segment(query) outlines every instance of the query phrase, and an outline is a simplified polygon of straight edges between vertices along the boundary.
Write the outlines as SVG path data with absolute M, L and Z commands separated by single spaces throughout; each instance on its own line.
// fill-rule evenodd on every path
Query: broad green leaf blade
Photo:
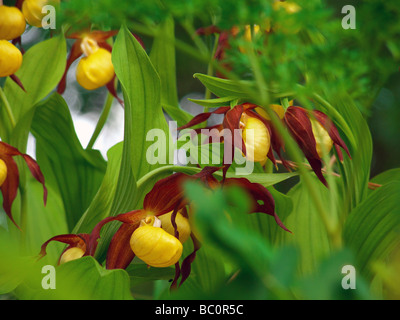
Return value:
M 20 241 L 14 237 L 8 232 L 3 228 L 0 227 L 0 241 L 3 245 L 0 246 L 0 295 L 13 291 L 23 280 L 26 276 L 28 272 L 32 268 L 34 264 L 34 260 L 30 257 L 23 257 L 20 253 L 21 248 Z
M 16 74 L 21 81 L 26 91 L 25 93 L 15 82 L 8 78 L 5 84 L 4 89 L 5 94 L 15 116 L 17 125 L 34 106 L 51 92 L 56 87 L 64 72 L 66 63 L 66 42 L 64 36 L 59 36 L 48 40 L 38 43 L 27 51 L 23 57 L 23 64 Z M 17 147 L 21 150 L 25 150 L 32 114 L 29 118 L 24 120 L 24 124 L 19 126 L 18 131 L 14 133 L 10 132 L 10 136 L 1 138 L 9 141 L 13 145 Z M 8 119 L 2 110 L 2 119 Z
M 158 33 L 153 42 L 150 54 L 150 59 L 160 78 L 161 84 L 161 102 L 162 106 L 167 105 L 179 107 L 176 83 L 176 69 L 175 48 L 174 44 L 175 38 L 174 22 L 173 18 L 169 17 L 158 26 Z
M 60 193 L 65 208 L 69 230 L 73 230 L 72 229 L 90 204 L 100 185 L 106 168 L 106 164 L 99 151 L 95 150 L 84 150 L 81 145 L 74 128 L 72 119 L 67 105 L 62 97 L 58 94 L 54 94 L 49 98 L 38 106 L 32 124 L 32 132 L 36 138 L 37 146 L 37 158 L 38 162 L 41 167 L 47 183 Z
M 165 141 L 161 141 L 161 146 L 166 148 L 158 151 L 166 156 L 165 160 L 168 160 L 168 153 L 169 133 L 167 124 L 161 106 L 161 86 L 160 79 L 148 56 L 140 44 L 133 36 L 125 26 L 120 31 L 115 42 L 112 55 L 113 62 L 116 74 L 120 82 L 124 92 L 125 110 L 125 120 L 124 153 L 128 153 L 132 166 L 133 174 L 136 179 L 140 179 L 144 175 L 161 164 L 152 164 L 152 158 L 147 157 L 152 154 L 147 152 L 154 142 L 147 141 L 146 137 L 151 129 L 157 129 L 162 131 L 165 135 Z
M 385 257 L 394 247 L 399 245 L 400 215 L 400 209 L 398 203 L 400 195 L 400 181 L 393 181 L 381 187 L 374 191 L 358 206 L 352 211 L 344 226 L 343 237 L 346 245 L 355 252 L 362 273 L 367 276 L 371 276 L 371 263 Z
M 160 78 L 161 86 L 161 98 L 160 98 L 162 107 L 167 114 L 181 126 L 185 124 L 191 120 L 192 116 L 188 113 L 180 108 L 178 99 L 178 95 L 176 83 L 176 59 L 174 41 L 175 43 L 175 25 L 172 17 L 167 17 L 159 26 L 157 35 L 154 39 L 150 55 L 150 59 Z
M 196 257 L 191 266 L 191 272 L 189 278 L 179 287 L 178 294 L 181 298 L 188 297 L 198 297 L 202 294 L 204 295 L 211 294 L 227 281 L 227 275 L 225 271 L 225 261 L 218 251 L 207 245 L 203 245 L 196 253 Z M 193 246 L 189 243 L 185 243 L 183 255 L 185 257 L 193 252 Z
M 107 155 L 108 160 L 107 165 L 107 169 L 100 187 L 89 207 L 85 212 L 75 227 L 72 233 L 91 233 L 92 230 L 98 222 L 110 215 L 111 209 L 115 196 L 121 165 L 123 142 L 119 142 L 108 150 Z
M 202 84 L 206 87 L 219 98 L 233 97 L 240 98 L 251 98 L 251 92 L 254 86 L 252 82 L 243 80 L 237 81 L 219 78 L 197 73 L 193 76 L 202 82 Z
M 243 177 L 254 183 L 258 183 L 266 187 L 272 186 L 279 183 L 291 178 L 298 176 L 299 174 L 298 172 L 282 173 L 254 173 L 247 175 L 239 175 L 232 173 L 227 172 L 227 177 Z
M 205 107 L 214 108 L 224 106 L 230 106 L 231 101 L 233 101 L 239 99 L 235 96 L 226 96 L 228 97 L 224 97 L 212 99 L 187 99 L 190 101 Z
M 27 208 L 29 208 L 26 215 L 26 228 L 24 241 L 26 250 L 30 255 L 35 256 L 39 254 L 41 245 L 50 238 L 57 235 L 68 233 L 68 229 L 66 217 L 62 200 L 60 195 L 47 184 L 48 192 L 46 207 L 43 202 L 43 186 L 31 177 L 27 183 Z M 59 258 L 60 250 L 65 245 L 61 244 L 56 244 L 49 247 L 44 261 L 54 262 Z
M 163 104 L 163 108 L 164 110 L 168 115 L 173 120 L 177 122 L 177 127 L 183 126 L 184 125 L 188 123 L 193 117 L 192 115 L 179 107 L 174 106 L 166 104 Z
M 338 127 L 345 133 L 342 137 L 349 148 L 352 160 L 344 153 L 344 163 L 338 163 L 341 170 L 343 185 L 343 190 L 345 197 L 344 203 L 348 205 L 346 209 L 346 215 L 363 200 L 364 200 L 368 193 L 368 184 L 370 177 L 370 170 L 372 155 L 372 140 L 370 131 L 367 123 L 363 116 L 347 93 L 342 92 L 326 94 L 328 100 L 335 104 L 329 108 L 323 107 L 323 111 L 334 120 Z M 343 125 L 341 121 L 336 121 L 335 112 L 338 112 L 345 123 Z
M 371 178 L 371 182 L 382 185 L 385 185 L 393 181 L 400 181 L 400 168 L 397 168 L 393 169 L 387 170 L 379 174 L 372 179 Z
M 172 280 L 175 275 L 175 268 L 173 267 L 157 268 L 148 266 L 144 263 L 133 263 L 126 268 L 126 273 L 127 272 L 130 278 L 131 287 L 133 288 L 138 285 L 147 282 L 158 280 Z M 141 289 L 143 287 L 138 287 Z
M 302 182 L 293 187 L 287 195 L 293 200 L 293 212 L 283 221 L 286 226 L 292 233 L 282 233 L 280 240 L 282 245 L 294 245 L 299 251 L 300 258 L 299 267 L 300 274 L 308 274 L 314 271 L 322 259 L 329 255 L 330 251 L 330 244 L 325 227 L 323 224 L 309 192 Z M 318 183 L 316 192 L 325 204 L 329 204 L 330 200 L 330 191 L 323 185 Z
M 35 265 L 35 273 L 31 272 L 30 277 L 26 279 L 26 284 L 17 288 L 16 293 L 20 299 L 29 300 L 132 300 L 129 283 L 129 275 L 123 270 L 107 270 L 100 266 L 92 257 L 88 256 L 60 265 L 55 268 L 55 289 L 49 289 L 45 290 L 42 286 L 42 281 L 50 283 L 50 279 L 44 278 L 51 275 L 49 271 L 42 273 L 39 265 Z

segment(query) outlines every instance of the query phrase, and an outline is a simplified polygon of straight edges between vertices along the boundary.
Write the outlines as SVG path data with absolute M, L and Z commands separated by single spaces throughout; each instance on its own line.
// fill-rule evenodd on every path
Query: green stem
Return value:
M 209 64 L 208 63 L 207 75 L 212 76 L 213 76 L 214 72 L 214 66 L 213 62 L 216 51 L 218 46 L 219 38 L 219 34 L 216 34 L 215 37 L 212 51 Z M 205 95 L 205 99 L 210 99 L 211 97 L 211 91 L 206 87 Z M 204 107 L 204 112 L 208 112 L 208 107 Z
M 13 128 L 16 126 L 16 121 L 14 116 L 10 105 L 7 98 L 4 93 L 4 92 L 0 86 L 0 98 L 3 102 L 5 108 L 11 124 Z
M 94 131 L 92 136 L 87 146 L 87 149 L 92 149 L 92 148 L 105 124 L 109 115 L 114 97 L 109 93 L 108 94 L 104 107 Z

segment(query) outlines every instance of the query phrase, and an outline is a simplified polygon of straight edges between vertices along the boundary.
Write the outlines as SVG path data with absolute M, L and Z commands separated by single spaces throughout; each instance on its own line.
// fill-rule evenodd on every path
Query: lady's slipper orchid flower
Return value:
M 126 213 L 120 214 L 116 216 L 106 218 L 99 222 L 93 230 L 91 234 L 90 245 L 90 255 L 94 255 L 97 245 L 97 241 L 100 236 L 100 231 L 104 225 L 112 221 L 119 221 L 123 223 L 113 237 L 111 241 L 107 255 L 106 265 L 107 269 L 126 268 L 135 256 L 136 254 L 132 249 L 130 244 L 133 232 L 139 227 L 142 221 L 146 222 L 146 219 L 150 217 L 157 217 L 173 212 L 170 217 L 172 225 L 177 225 L 175 221 L 177 212 L 188 204 L 184 197 L 184 192 L 182 186 L 183 182 L 190 179 L 195 179 L 200 175 L 188 176 L 181 173 L 177 173 L 157 182 L 149 193 L 145 196 L 143 204 L 143 209 L 136 210 Z M 179 238 L 178 228 L 173 235 Z M 167 231 L 163 230 L 166 234 L 170 234 Z
M 210 142 L 215 135 L 216 130 L 211 129 L 215 129 L 219 130 L 219 137 L 225 142 L 224 153 L 232 156 L 223 164 L 225 165 L 224 172 L 226 172 L 232 162 L 234 155 L 234 149 L 237 148 L 244 154 L 249 161 L 259 162 L 263 165 L 268 157 L 276 166 L 276 160 L 273 151 L 276 151 L 281 158 L 281 153 L 282 143 L 273 127 L 271 122 L 253 110 L 260 107 L 256 105 L 248 103 L 243 103 L 232 108 L 228 107 L 219 107 L 214 111 L 199 114 L 186 124 L 177 129 L 182 130 L 194 126 L 207 120 L 213 114 L 224 114 L 224 118 L 222 124 L 217 126 L 203 128 L 209 130 L 210 136 L 206 142 Z M 231 134 L 231 142 L 224 138 L 224 130 L 228 130 Z M 235 130 L 242 130 L 242 134 L 240 140 Z M 198 134 L 202 133 L 200 129 L 193 130 Z
M 111 55 L 112 49 L 111 44 L 107 43 L 107 39 L 117 34 L 118 31 L 110 31 L 106 32 L 100 31 L 93 31 L 77 34 L 72 34 L 67 38 L 76 39 L 72 46 L 68 57 L 65 71 L 56 91 L 61 94 L 66 90 L 66 79 L 67 73 L 73 62 L 75 61 L 83 55 L 85 55 L 78 64 L 76 77 L 79 84 L 88 90 L 93 90 L 105 85 L 110 93 L 123 105 L 123 101 L 117 96 L 117 94 L 114 82 L 115 78 L 114 68 L 111 59 Z
M 62 235 L 58 235 L 53 237 L 48 240 L 41 246 L 41 250 L 39 254 L 39 259 L 43 258 L 46 254 L 46 250 L 49 243 L 53 241 L 64 243 L 68 245 L 62 252 L 58 261 L 58 264 L 62 264 L 70 261 L 78 259 L 84 256 L 88 255 L 88 246 L 90 234 L 64 234 Z
M 196 251 L 200 248 L 200 244 L 192 232 L 186 216 L 186 207 L 189 203 L 184 194 L 183 184 L 188 181 L 200 181 L 212 190 L 218 188 L 228 188 L 232 186 L 242 187 L 251 197 L 253 205 L 251 212 L 265 213 L 273 216 L 279 226 L 288 231 L 276 214 L 274 200 L 268 190 L 260 184 L 252 183 L 244 178 L 227 178 L 222 182 L 213 177 L 213 173 L 222 168 L 214 167 L 206 167 L 199 173 L 191 176 L 183 173 L 176 173 L 158 181 L 144 199 L 143 208 L 103 219 L 94 228 L 86 245 L 85 255 L 94 256 L 101 229 L 108 223 L 112 221 L 123 222 L 112 238 L 107 252 L 106 269 L 126 268 L 135 256 L 139 257 L 150 266 L 163 267 L 175 264 L 176 274 L 174 285 L 181 274 L 182 276 L 181 284 L 190 274 L 190 265 L 194 260 Z M 181 245 L 187 237 L 184 233 L 189 233 L 194 243 L 194 251 L 183 260 L 181 269 L 178 262 L 182 254 Z M 172 235 L 171 225 L 174 229 Z
M 36 161 L 26 154 L 23 154 L 13 147 L 4 142 L 0 142 L 0 180 L 1 184 L 0 187 L 3 197 L 3 207 L 7 215 L 16 226 L 17 226 L 12 216 L 11 210 L 12 204 L 17 194 L 19 183 L 19 173 L 17 165 L 13 159 L 14 156 L 22 156 L 24 159 L 34 178 L 43 185 L 44 193 L 44 202 L 46 205 L 47 195 L 47 190 L 45 186 L 44 177 Z
M 1 16 L 0 25 L 0 40 L 13 40 L 19 37 L 24 33 L 26 26 L 25 18 L 20 9 L 16 7 L 12 7 L 4 5 L 0 5 L 0 18 Z
M 313 170 L 322 183 L 327 184 L 327 182 L 322 173 L 322 164 L 321 160 L 324 153 L 328 153 L 334 145 L 340 161 L 343 161 L 343 156 L 340 147 L 346 152 L 351 159 L 349 151 L 345 143 L 341 138 L 337 128 L 329 118 L 327 115 L 317 110 L 309 111 L 303 108 L 294 106 L 290 106 L 286 111 L 284 116 L 285 122 L 291 134 L 304 154 L 311 166 Z

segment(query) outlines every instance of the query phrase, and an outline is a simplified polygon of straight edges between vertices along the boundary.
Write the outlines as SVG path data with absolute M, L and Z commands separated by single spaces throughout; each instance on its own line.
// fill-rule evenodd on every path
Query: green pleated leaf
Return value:
M 56 267 L 54 272 L 55 278 L 55 289 L 46 289 L 42 287 L 42 281 L 45 283 L 51 283 L 50 278 L 44 278 L 51 275 L 45 268 L 43 273 L 40 264 L 35 265 L 35 269 L 29 273 L 29 276 L 21 286 L 17 288 L 16 293 L 19 298 L 25 300 L 132 300 L 129 283 L 129 275 L 123 270 L 107 270 L 98 264 L 93 258 L 88 256 L 61 265 Z
M 173 120 L 177 121 L 178 126 L 182 126 L 191 120 L 192 116 L 184 110 L 180 108 L 178 99 L 176 73 L 176 59 L 174 41 L 175 43 L 175 31 L 174 26 L 175 26 L 173 18 L 167 17 L 164 22 L 159 25 L 157 35 L 154 39 L 150 54 L 150 59 L 160 78 L 161 84 L 161 105 L 164 110 Z
M 174 22 L 173 18 L 169 17 L 162 22 L 158 28 L 158 33 L 153 42 L 150 54 L 150 59 L 160 78 L 161 84 L 161 102 L 162 106 L 167 105 L 178 107 L 178 99 L 176 83 L 176 69 L 175 48 L 174 44 L 175 38 Z
M 15 117 L 17 126 L 14 132 L 8 131 L 8 134 L 2 135 L 3 140 L 8 141 L 21 150 L 25 150 L 30 124 L 33 115 L 32 112 L 28 118 L 27 115 L 35 105 L 55 89 L 64 72 L 66 63 L 66 42 L 64 36 L 59 36 L 39 43 L 29 49 L 23 56 L 23 63 L 21 67 L 17 72 L 16 75 L 21 81 L 26 91 L 25 92 L 13 81 L 9 78 L 5 81 L 4 91 L 11 108 Z M 1 108 L 2 115 L 2 119 L 8 119 L 3 108 Z
M 43 186 L 31 177 L 27 184 L 27 206 L 29 209 L 26 215 L 25 246 L 26 250 L 32 255 L 36 255 L 39 254 L 41 245 L 50 238 L 57 235 L 68 233 L 68 228 L 66 216 L 61 196 L 49 185 L 47 185 L 48 191 L 48 196 L 46 204 L 45 206 L 43 202 Z M 59 257 L 60 249 L 65 246 L 62 244 L 57 244 L 50 247 L 44 260 L 52 262 L 56 261 Z
M 154 129 L 160 130 L 165 134 L 166 140 L 160 145 L 165 148 L 158 151 L 167 155 L 169 139 L 168 128 L 162 109 L 161 102 L 161 83 L 158 75 L 148 56 L 140 44 L 125 26 L 120 31 L 116 39 L 113 50 L 112 57 L 115 71 L 123 89 L 125 105 L 125 121 L 124 152 L 130 153 L 130 158 L 132 165 L 133 174 L 136 179 L 140 179 L 143 175 L 160 166 L 160 164 L 152 164 L 151 152 L 147 152 L 154 142 L 146 139 L 149 130 Z
M 189 278 L 179 287 L 178 296 L 184 299 L 195 297 L 201 297 L 202 294 L 205 295 L 215 292 L 227 279 L 223 257 L 213 248 L 209 246 L 204 246 L 196 252 L 196 257 L 191 266 L 191 272 Z M 193 252 L 193 246 L 188 241 L 184 247 L 183 256 L 185 257 Z
M 140 284 L 157 280 L 172 280 L 175 275 L 175 267 L 170 267 L 160 268 L 150 267 L 144 263 L 133 263 L 125 269 L 129 275 L 131 283 L 131 287 L 134 287 Z
M 253 83 L 249 81 L 241 80 L 242 81 L 237 81 L 219 78 L 206 75 L 198 73 L 193 76 L 202 82 L 202 84 L 206 87 L 219 98 L 233 97 L 240 98 L 251 98 L 251 91 L 253 87 Z
M 90 233 L 96 224 L 103 219 L 110 215 L 112 205 L 115 197 L 121 164 L 123 141 L 115 145 L 108 150 L 107 155 L 108 160 L 107 165 L 107 169 L 100 187 L 89 207 L 85 212 L 75 227 L 72 233 Z
M 98 150 L 84 150 L 81 145 L 74 128 L 72 119 L 67 105 L 62 97 L 58 94 L 54 94 L 49 98 L 38 106 L 32 123 L 32 132 L 36 139 L 37 159 L 45 177 L 46 183 L 52 186 L 61 195 L 67 218 L 69 230 L 73 228 L 90 204 L 100 185 L 106 168 L 106 163 Z
M 368 193 L 368 184 L 370 177 L 370 171 L 372 156 L 372 137 L 367 123 L 360 111 L 349 96 L 345 93 L 340 93 L 327 95 L 327 99 L 334 105 L 330 108 L 323 108 L 322 111 L 326 112 L 329 117 L 334 120 L 339 129 L 344 133 L 342 137 L 349 148 L 352 160 L 344 153 L 344 163 L 338 162 L 341 172 L 342 182 L 342 186 L 345 197 L 344 202 L 345 213 L 347 214 L 362 201 L 364 200 Z
M 23 281 L 27 274 L 34 264 L 34 260 L 30 257 L 22 256 L 20 252 L 21 245 L 19 239 L 13 236 L 3 228 L 0 227 L 0 241 L 2 244 L 0 247 L 0 295 L 11 292 Z
M 359 263 L 362 272 L 368 276 L 371 276 L 371 263 L 385 257 L 394 247 L 399 245 L 400 215 L 400 209 L 398 204 L 400 195 L 400 181 L 393 181 L 372 192 L 363 202 L 352 211 L 344 226 L 343 237 L 347 246 L 353 250 Z
M 231 101 L 237 100 L 237 97 L 233 96 L 226 96 L 228 97 L 224 97 L 212 99 L 187 99 L 190 101 L 205 107 L 214 108 L 224 106 L 230 106 Z
M 283 221 L 286 226 L 292 233 L 280 233 L 280 240 L 283 245 L 292 245 L 299 250 L 299 270 L 300 274 L 308 274 L 314 271 L 322 259 L 329 255 L 330 251 L 330 245 L 326 230 L 321 220 L 318 210 L 315 205 L 307 188 L 300 182 L 294 187 L 287 194 L 291 199 L 293 203 L 293 210 L 287 218 Z M 325 205 L 330 203 L 330 192 L 323 184 L 316 184 L 317 189 L 315 191 Z
M 397 168 L 393 169 L 387 170 L 379 174 L 371 179 L 371 182 L 381 185 L 385 185 L 393 181 L 400 181 L 400 168 Z
M 300 174 L 297 172 L 292 172 L 288 173 L 254 173 L 247 175 L 239 175 L 231 173 L 227 173 L 227 177 L 243 177 L 254 183 L 258 183 L 264 186 L 264 187 L 268 187 L 279 183 L 291 178 L 298 176 Z
M 184 125 L 188 123 L 193 117 L 192 115 L 179 107 L 166 104 L 163 104 L 163 108 L 164 110 L 172 119 L 173 120 L 177 122 L 177 127 L 183 126 Z

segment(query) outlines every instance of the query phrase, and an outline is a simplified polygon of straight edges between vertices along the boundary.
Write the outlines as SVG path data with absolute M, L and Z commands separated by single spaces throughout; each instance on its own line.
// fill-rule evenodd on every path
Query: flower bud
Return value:
M 26 25 L 25 19 L 22 13 L 18 8 L 1 5 L 0 8 L 0 18 L 1 16 L 0 25 L 0 39 L 7 40 L 12 40 L 22 35 L 25 31 Z
M 151 216 L 142 220 L 140 225 L 133 233 L 130 240 L 130 246 L 135 255 L 150 266 L 157 267 L 167 267 L 173 265 L 178 262 L 182 254 L 183 247 L 181 242 L 176 238 L 161 228 L 161 222 L 158 218 Z
M 320 122 L 314 119 L 310 119 L 311 123 L 312 129 L 313 134 L 316 141 L 316 146 L 317 152 L 320 158 L 322 158 L 325 153 L 329 153 L 333 145 L 333 142 L 329 135 L 329 134 L 326 129 L 322 126 Z
M 175 218 L 175 222 L 177 226 L 177 230 L 179 234 L 179 240 L 182 244 L 183 243 L 190 237 L 191 230 L 189 222 L 190 221 L 179 212 L 178 211 Z M 171 218 L 173 211 L 169 212 L 169 213 L 162 215 L 158 217 L 161 221 L 161 226 L 165 231 L 174 236 L 175 234 L 175 230 L 171 222 Z
M 61 264 L 74 260 L 81 258 L 85 253 L 84 250 L 78 247 L 73 247 L 71 248 L 66 250 L 62 255 L 60 259 L 60 264 Z
M 254 117 L 249 116 L 244 113 L 241 118 L 242 127 L 243 131 L 242 136 L 246 149 L 246 157 L 249 161 L 258 162 L 262 163 L 266 161 L 267 157 L 270 147 L 270 135 L 268 129 L 262 121 Z
M 0 40 L 0 77 L 5 77 L 9 76 L 13 74 L 21 67 L 22 61 L 22 54 L 18 48 L 11 43 L 6 40 Z
M 42 20 L 46 15 L 46 13 L 42 13 L 42 8 L 47 5 L 50 4 L 58 4 L 60 0 L 24 0 L 22 7 L 22 12 L 27 22 L 31 25 L 39 28 L 42 27 Z
M 7 176 L 7 167 L 4 161 L 0 159 L 0 187 L 2 186 Z
M 79 84 L 83 87 L 88 90 L 93 90 L 103 86 L 110 82 L 114 76 L 114 69 L 111 58 L 111 53 L 103 48 L 98 48 L 94 52 L 85 57 L 82 58 L 79 63 L 76 72 L 76 77 Z

